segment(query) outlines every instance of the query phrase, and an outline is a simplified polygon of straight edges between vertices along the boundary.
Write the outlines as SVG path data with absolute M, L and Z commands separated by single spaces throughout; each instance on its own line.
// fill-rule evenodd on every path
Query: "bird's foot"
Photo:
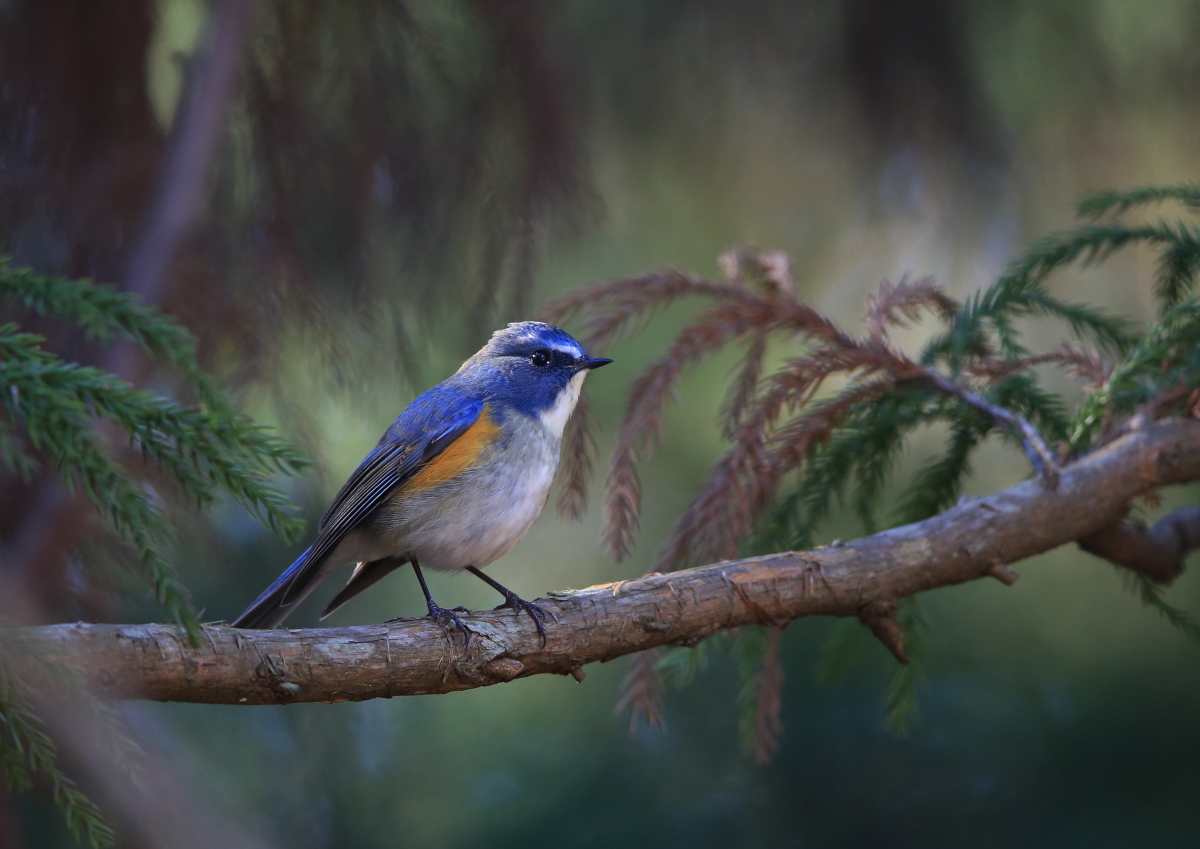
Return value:
M 396 617 L 385 620 L 383 624 L 396 624 L 403 623 L 407 621 L 412 621 L 410 617 Z M 471 613 L 472 611 L 462 606 L 459 606 L 452 609 L 453 612 L 462 613 Z M 431 611 L 426 618 L 438 618 Z M 436 609 L 442 614 L 449 613 L 439 607 Z
M 431 600 L 428 604 L 428 616 L 445 630 L 452 640 L 452 629 L 457 628 L 465 637 L 468 647 L 474 632 L 466 626 L 458 615 L 458 612 L 469 613 L 469 610 L 461 606 L 451 609 L 443 609 Z
M 494 609 L 511 608 L 519 612 L 526 612 L 533 621 L 541 638 L 543 648 L 547 642 L 547 635 L 544 625 L 544 621 L 548 614 L 545 610 L 538 605 L 524 600 L 511 591 L 504 592 L 506 602 Z

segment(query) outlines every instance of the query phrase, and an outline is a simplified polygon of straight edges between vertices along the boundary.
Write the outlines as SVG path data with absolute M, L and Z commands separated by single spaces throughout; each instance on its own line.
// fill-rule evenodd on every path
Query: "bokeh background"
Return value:
M 391 0 L 372 4 L 332 0 L 8 0 L 0 5 L 0 239 L 17 264 L 124 285 L 178 315 L 200 337 L 202 357 L 249 410 L 311 453 L 318 463 L 304 479 L 281 482 L 312 521 L 399 409 L 477 348 L 495 325 L 530 316 L 545 299 L 586 283 L 671 265 L 714 276 L 723 250 L 748 244 L 788 251 L 804 296 L 851 327 L 880 279 L 931 273 L 957 297 L 985 285 L 1031 238 L 1071 224 L 1071 203 L 1094 189 L 1195 180 L 1200 174 L 1200 3 L 1193 0 L 568 0 Z M 797 621 L 784 634 L 784 734 L 773 764 L 757 767 L 738 741 L 737 670 L 719 653 L 690 686 L 667 694 L 667 727 L 629 730 L 612 708 L 628 659 L 589 669 L 585 683 L 548 677 L 446 696 L 274 708 L 131 704 L 121 710 L 147 755 L 141 787 L 124 779 L 62 720 L 68 766 L 105 807 L 127 846 L 333 847 L 602 846 L 1200 846 L 1200 654 L 1135 600 L 1112 568 L 1066 549 L 1020 565 L 1017 585 L 982 582 L 928 595 L 930 676 L 914 731 L 900 736 L 882 724 L 891 659 L 876 646 L 839 686 L 818 687 L 812 672 L 833 622 Z M 722 446 L 714 419 L 736 351 L 693 372 L 666 423 L 661 450 L 642 469 L 648 509 L 635 555 L 615 564 L 601 548 L 598 508 L 577 525 L 548 514 L 492 574 L 525 595 L 641 575 Z M 3 570 L 19 579 L 40 621 L 155 619 L 144 590 L 105 565 L 127 555 L 95 537 L 95 523 L 44 480 L 25 488 L 5 480 L 0 507 Z M 207 619 L 232 617 L 297 554 L 232 506 L 206 518 L 180 511 L 175 562 Z M 631 379 L 686 317 L 684 305 L 609 353 L 617 362 L 589 381 L 604 452 Z M 1055 282 L 1059 294 L 1149 318 L 1149 258 L 1130 255 Z M 0 846 L 75 846 L 46 798 L 0 795 Z M 334 616 L 337 625 L 422 613 L 420 588 L 402 571 Z M 170 377 L 60 332 L 60 348 L 170 392 Z M 973 491 L 990 491 L 1025 474 L 1019 454 L 990 445 L 977 462 Z M 432 590 L 443 603 L 491 607 L 497 599 L 474 579 L 433 575 Z M 1192 569 L 1170 592 L 1174 604 L 1200 611 L 1200 580 Z M 914 440 L 898 473 L 914 468 L 941 437 L 933 430 Z M 1043 348 L 1059 340 L 1059 329 L 1031 322 L 1030 335 Z M 827 539 L 860 533 L 853 520 L 835 519 Z M 316 599 L 288 624 L 313 625 Z

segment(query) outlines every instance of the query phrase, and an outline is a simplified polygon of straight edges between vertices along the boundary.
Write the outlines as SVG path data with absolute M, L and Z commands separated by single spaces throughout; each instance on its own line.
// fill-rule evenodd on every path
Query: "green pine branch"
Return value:
M 9 791 L 28 792 L 40 781 L 48 785 L 51 797 L 72 835 L 95 849 L 102 849 L 115 845 L 115 836 L 96 805 L 60 767 L 57 746 L 45 729 L 45 723 L 31 707 L 31 694 L 26 686 L 11 673 L 11 663 L 0 653 L 0 772 Z
M 900 601 L 896 616 L 905 634 L 905 647 L 908 663 L 896 665 L 885 696 L 885 726 L 898 734 L 907 735 L 915 728 L 918 718 L 917 694 L 919 689 L 927 685 L 929 678 L 927 657 L 929 640 L 929 620 L 917 597 L 911 596 Z
M 1161 321 L 1150 328 L 1123 360 L 1116 365 L 1107 383 L 1084 399 L 1071 422 L 1068 446 L 1073 455 L 1089 449 L 1105 430 L 1149 405 L 1170 399 L 1168 393 L 1176 396 L 1176 406 L 1187 402 L 1188 390 L 1200 388 L 1200 300 L 1192 295 L 1167 310 Z
M 31 312 L 66 322 L 98 341 L 131 343 L 178 376 L 180 395 L 197 401 L 192 407 L 133 388 L 112 373 L 66 361 L 46 348 L 47 340 L 12 323 L 0 326 L 0 411 L 0 462 L 14 475 L 30 481 L 45 465 L 69 490 L 81 485 L 109 529 L 135 551 L 140 572 L 169 617 L 182 624 L 191 639 L 198 639 L 199 625 L 187 591 L 161 552 L 172 533 L 146 472 L 156 471 L 202 509 L 225 497 L 233 499 L 281 537 L 294 540 L 304 529 L 284 495 L 267 481 L 272 473 L 293 474 L 308 464 L 304 455 L 238 411 L 196 362 L 196 342 L 188 331 L 157 310 L 109 287 L 31 273 L 0 257 L 0 300 L 15 302 Z M 33 708 L 28 688 L 9 671 L 13 665 L 0 656 L 0 771 L 10 789 L 26 790 L 45 782 L 72 835 L 94 847 L 112 846 L 115 838 L 96 806 L 60 768 L 57 747 Z M 114 764 L 137 782 L 136 744 L 121 731 L 115 711 L 89 699 L 96 728 Z M 46 665 L 83 692 L 81 675 L 59 659 L 45 658 Z
M 302 532 L 303 522 L 289 513 L 289 501 L 265 479 L 274 472 L 293 473 L 308 464 L 304 455 L 236 410 L 196 362 L 194 338 L 172 319 L 118 291 L 91 283 L 37 275 L 0 259 L 0 294 L 41 315 L 71 321 L 95 339 L 129 339 L 157 361 L 175 368 L 184 390 L 199 399 L 193 408 L 129 387 L 124 381 L 99 369 L 66 362 L 44 347 L 46 340 L 11 323 L 0 327 L 0 376 L 6 420 L 0 423 L 0 463 L 27 480 L 46 462 L 69 489 L 81 484 L 109 528 L 135 550 L 140 567 L 169 616 L 194 634 L 197 623 L 185 589 L 159 551 L 171 532 L 153 497 L 128 466 L 118 461 L 97 422 L 114 424 L 148 465 L 167 475 L 197 506 L 207 507 L 223 496 L 231 497 L 279 535 L 292 540 Z
M 1194 292 L 1200 267 L 1200 228 L 1187 221 L 1159 221 L 1131 226 L 1112 220 L 1057 233 L 1036 242 L 1011 263 L 993 284 L 971 296 L 924 348 L 919 361 L 964 381 L 981 364 L 999 373 L 998 364 L 1013 363 L 1013 373 L 977 389 L 987 401 L 1032 421 L 1048 442 L 1076 456 L 1094 447 L 1103 436 L 1140 411 L 1155 416 L 1183 412 L 1200 386 L 1200 305 Z M 910 523 L 938 513 L 955 502 L 970 471 L 971 453 L 994 432 L 1016 445 L 1015 435 L 961 401 L 935 398 L 928 390 L 900 383 L 886 395 L 851 410 L 827 440 L 812 446 L 796 484 L 769 509 L 750 547 L 752 551 L 810 547 L 818 541 L 821 526 L 853 487 L 853 508 L 867 533 L 878 529 L 878 511 L 899 457 L 914 430 L 941 420 L 951 428 L 945 450 L 924 463 L 904 487 L 890 523 Z M 1155 290 L 1161 308 L 1160 321 L 1145 329 L 1085 304 L 1067 302 L 1052 293 L 1047 285 L 1053 274 L 1071 265 L 1091 266 L 1134 244 L 1158 250 Z M 1110 379 L 1072 407 L 1062 395 L 1045 389 L 1036 373 L 1019 364 L 1031 354 L 1021 337 L 1021 320 L 1034 315 L 1060 320 L 1072 336 L 1090 342 L 1117 359 Z M 1080 203 L 1079 214 L 1089 219 L 1111 218 L 1151 203 L 1176 200 L 1189 212 L 1200 212 L 1200 184 L 1099 194 Z M 818 679 L 831 680 L 843 674 L 861 653 L 865 630 L 853 621 L 831 633 L 818 664 Z M 898 668 L 886 699 L 888 724 L 901 730 L 915 719 L 915 692 L 925 673 L 919 662 Z M 1195 637 L 1198 628 L 1189 616 L 1166 602 L 1162 589 L 1143 579 L 1136 584 L 1140 599 L 1180 631 Z M 906 646 L 911 662 L 927 638 L 925 621 L 916 607 L 901 607 L 900 616 L 908 634 Z
M 1113 190 L 1096 193 L 1079 202 L 1076 208 L 1077 215 L 1082 218 L 1097 219 L 1107 216 L 1119 216 L 1137 207 L 1169 201 L 1177 201 L 1192 211 L 1200 211 L 1200 183 L 1187 183 L 1174 186 L 1159 186 L 1141 187 L 1130 190 Z

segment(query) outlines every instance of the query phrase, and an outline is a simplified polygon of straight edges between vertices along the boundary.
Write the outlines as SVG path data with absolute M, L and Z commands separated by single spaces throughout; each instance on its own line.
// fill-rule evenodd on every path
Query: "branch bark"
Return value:
M 8 630 L 3 639 L 17 641 L 25 660 L 17 671 L 26 681 L 52 691 L 52 659 L 70 660 L 84 670 L 96 696 L 232 704 L 265 704 L 352 700 L 465 690 L 544 673 L 580 676 L 581 666 L 666 644 L 693 644 L 718 631 L 752 623 L 782 627 L 797 617 L 814 615 L 857 616 L 887 632 L 886 613 L 899 598 L 987 577 L 1012 576 L 1006 565 L 1121 525 L 1133 497 L 1162 486 L 1200 479 L 1200 421 L 1170 420 L 1135 431 L 1064 468 L 1055 490 L 1036 478 L 985 497 L 969 500 L 931 519 L 850 542 L 804 552 L 778 553 L 560 593 L 540 602 L 554 620 L 544 647 L 527 617 L 505 610 L 463 616 L 475 633 L 468 646 L 425 618 L 342 629 L 239 631 L 220 625 L 205 626 L 200 647 L 190 648 L 179 629 L 171 626 L 70 624 Z M 1119 564 L 1156 578 L 1137 558 L 1113 558 Z M 1178 561 L 1189 545 L 1177 545 Z

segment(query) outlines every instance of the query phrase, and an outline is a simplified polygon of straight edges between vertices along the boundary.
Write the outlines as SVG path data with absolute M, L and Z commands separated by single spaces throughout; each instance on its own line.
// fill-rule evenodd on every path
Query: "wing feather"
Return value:
M 402 486 L 464 434 L 479 418 L 486 404 L 477 400 L 464 407 L 444 426 L 424 438 L 412 438 L 412 433 L 396 433 L 399 422 L 388 432 L 354 472 L 340 490 L 318 525 L 318 535 L 282 597 L 281 604 L 286 606 L 302 595 L 319 572 L 321 565 L 349 533 L 371 515 L 397 487 Z

